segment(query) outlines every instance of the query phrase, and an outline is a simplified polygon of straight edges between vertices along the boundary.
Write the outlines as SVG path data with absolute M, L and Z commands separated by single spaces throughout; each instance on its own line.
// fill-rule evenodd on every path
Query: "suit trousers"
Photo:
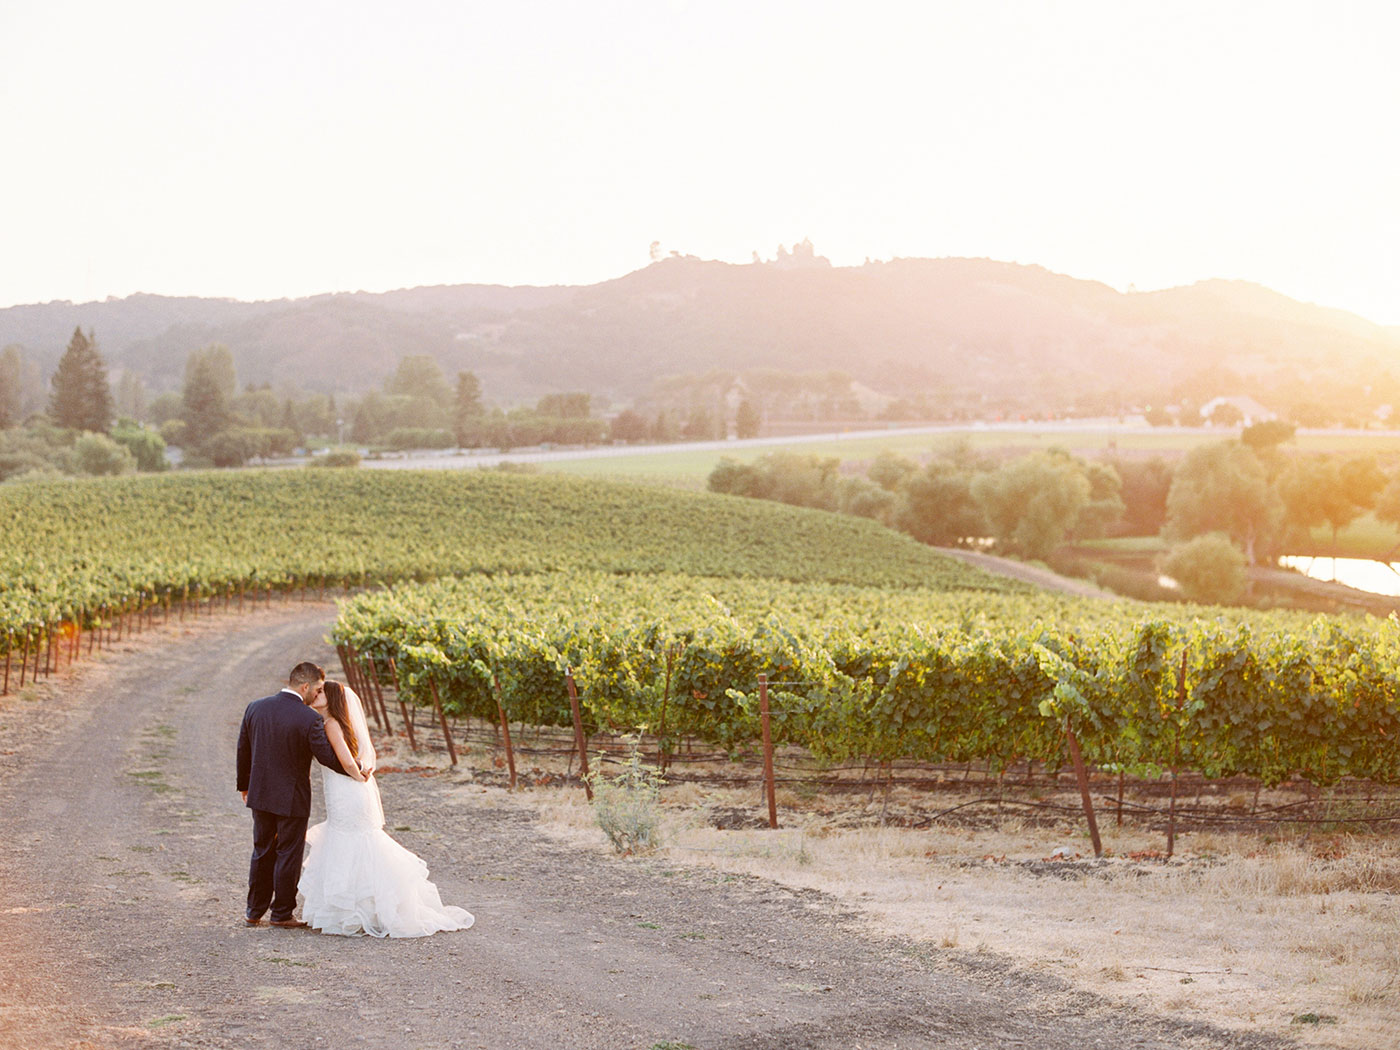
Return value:
M 295 909 L 297 888 L 302 866 L 308 816 L 287 816 L 253 809 L 254 846 L 251 859 L 247 905 L 247 917 L 260 918 L 271 906 L 271 918 L 275 921 L 290 919 Z

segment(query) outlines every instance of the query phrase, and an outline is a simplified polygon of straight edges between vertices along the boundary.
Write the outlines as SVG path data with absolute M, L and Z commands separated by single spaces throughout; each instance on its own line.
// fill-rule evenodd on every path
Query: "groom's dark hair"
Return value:
M 318 682 L 324 680 L 325 676 L 324 670 L 317 664 L 310 662 L 302 662 L 295 666 L 289 674 L 288 683 L 294 687 Z

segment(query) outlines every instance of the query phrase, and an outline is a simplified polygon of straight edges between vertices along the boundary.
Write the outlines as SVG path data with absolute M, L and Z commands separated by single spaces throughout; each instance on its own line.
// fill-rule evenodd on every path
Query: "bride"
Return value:
M 427 864 L 383 831 L 384 816 L 377 782 L 361 773 L 361 764 L 373 770 L 375 756 L 362 706 L 354 691 L 338 682 L 326 681 L 310 702 L 323 717 L 328 738 L 348 776 L 321 767 L 327 820 L 307 830 L 308 853 L 297 889 L 305 896 L 302 918 L 311 927 L 330 934 L 414 937 L 470 928 L 475 918 L 462 908 L 443 905 L 437 888 L 428 878 Z

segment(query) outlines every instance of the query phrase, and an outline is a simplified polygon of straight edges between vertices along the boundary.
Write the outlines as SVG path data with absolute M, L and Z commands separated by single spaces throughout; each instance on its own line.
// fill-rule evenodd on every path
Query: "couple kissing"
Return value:
M 253 816 L 253 844 L 244 924 L 252 926 L 268 925 L 285 928 L 312 928 L 328 934 L 415 937 L 469 928 L 475 919 L 462 908 L 443 905 L 437 887 L 429 880 L 426 863 L 386 834 L 379 787 L 373 775 L 376 757 L 360 699 L 347 684 L 326 680 L 323 669 L 310 661 L 295 665 L 281 691 L 248 704 L 243 716 L 237 744 L 237 789 Z M 308 829 L 311 806 L 310 768 L 313 757 L 320 766 L 327 820 Z M 293 917 L 298 893 L 305 899 L 300 920 Z

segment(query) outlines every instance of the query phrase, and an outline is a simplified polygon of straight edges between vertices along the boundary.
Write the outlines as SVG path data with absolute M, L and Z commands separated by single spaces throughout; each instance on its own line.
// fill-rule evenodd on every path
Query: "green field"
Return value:
M 1372 514 L 1368 513 L 1358 518 L 1355 522 L 1338 531 L 1335 541 L 1330 527 L 1322 526 L 1311 530 L 1309 544 L 1289 552 L 1300 555 L 1357 558 L 1393 561 L 1400 557 L 1400 532 L 1394 525 L 1378 521 Z

